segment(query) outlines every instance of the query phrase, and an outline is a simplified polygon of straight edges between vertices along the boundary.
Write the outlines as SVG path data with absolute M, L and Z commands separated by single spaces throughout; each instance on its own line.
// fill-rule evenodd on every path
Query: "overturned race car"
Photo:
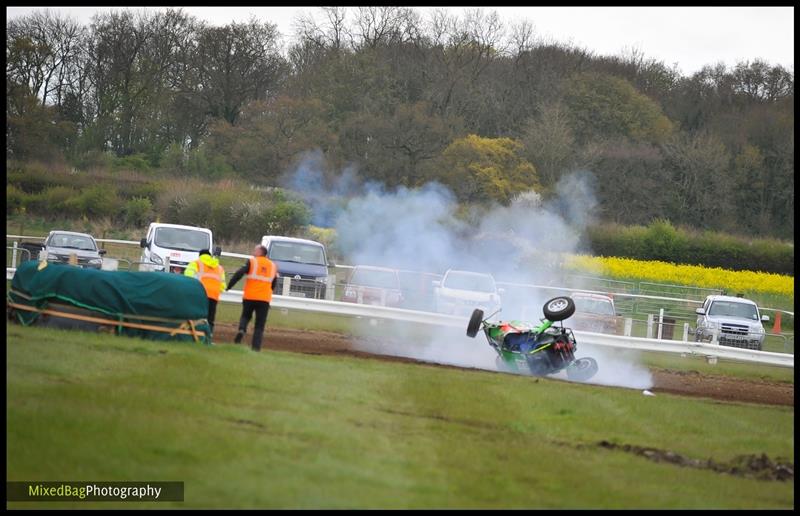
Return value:
M 498 355 L 496 362 L 498 370 L 540 376 L 555 374 L 564 369 L 568 379 L 581 382 L 589 380 L 598 372 L 598 366 L 596 360 L 590 357 L 574 358 L 577 345 L 572 330 L 563 326 L 563 322 L 575 313 L 575 302 L 569 297 L 556 297 L 547 301 L 543 308 L 544 317 L 536 327 L 521 321 L 491 322 L 484 319 L 484 312 L 478 308 L 474 310 L 467 327 L 467 336 L 474 338 L 482 328 L 490 345 L 494 348 Z M 562 322 L 556 326 L 555 322 Z

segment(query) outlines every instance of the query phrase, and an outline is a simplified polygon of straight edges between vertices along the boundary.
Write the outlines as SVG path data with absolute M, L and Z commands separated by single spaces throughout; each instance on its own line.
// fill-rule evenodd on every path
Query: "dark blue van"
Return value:
M 282 295 L 287 294 L 292 296 L 324 299 L 328 280 L 328 262 L 325 246 L 321 243 L 305 239 L 280 236 L 263 236 L 261 244 L 266 247 L 269 259 L 277 265 L 278 271 L 278 281 L 276 285 L 275 294 Z M 291 278 L 289 289 L 285 293 L 284 278 Z

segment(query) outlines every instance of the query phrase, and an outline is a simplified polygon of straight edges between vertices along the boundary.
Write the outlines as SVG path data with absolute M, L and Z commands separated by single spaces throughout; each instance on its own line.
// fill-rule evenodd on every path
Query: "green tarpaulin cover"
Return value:
M 39 271 L 37 260 L 23 262 L 16 270 L 8 296 L 12 302 L 41 309 L 47 308 L 50 303 L 58 303 L 96 312 L 95 316 L 175 329 L 187 321 L 203 321 L 194 325 L 204 342 L 210 343 L 210 329 L 207 323 L 208 301 L 204 288 L 198 280 L 177 274 L 152 272 L 107 271 L 81 268 L 63 264 L 50 264 Z M 168 333 L 119 326 L 117 333 L 155 339 L 192 340 L 192 336 L 177 334 L 171 337 Z M 40 315 L 35 312 L 15 310 L 16 317 L 23 325 L 33 324 Z M 169 319 L 156 321 L 150 318 Z

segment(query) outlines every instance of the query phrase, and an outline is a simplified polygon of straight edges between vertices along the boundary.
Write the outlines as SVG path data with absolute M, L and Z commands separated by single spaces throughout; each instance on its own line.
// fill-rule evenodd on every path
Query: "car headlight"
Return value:
M 164 264 L 163 260 L 159 255 L 155 254 L 151 254 L 150 256 L 150 260 L 154 263 L 159 265 L 163 265 Z
M 762 325 L 757 327 L 751 328 L 751 332 L 757 334 L 764 334 L 765 332 L 765 330 Z
M 719 329 L 720 327 L 720 322 L 708 321 L 702 326 L 706 329 Z
M 48 253 L 47 256 L 47 261 L 58 261 L 60 260 L 60 256 L 50 253 Z
M 87 263 L 97 265 L 102 264 L 102 258 L 93 258 L 87 261 L 89 262 Z

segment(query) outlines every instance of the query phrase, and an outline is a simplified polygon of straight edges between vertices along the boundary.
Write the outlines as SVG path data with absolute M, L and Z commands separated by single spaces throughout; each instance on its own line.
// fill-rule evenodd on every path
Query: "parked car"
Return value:
M 141 239 L 140 244 L 143 250 L 140 260 L 146 265 L 141 270 L 151 270 L 164 271 L 169 261 L 169 272 L 183 274 L 188 264 L 199 258 L 199 251 L 207 249 L 217 256 L 221 254 L 221 247 L 212 248 L 213 242 L 213 236 L 210 229 L 200 227 L 161 223 L 151 223 L 146 237 Z
M 278 269 L 278 280 L 276 284 L 276 294 L 282 294 L 284 278 L 291 278 L 289 295 L 300 297 L 318 298 L 325 298 L 328 275 L 328 261 L 325 246 L 321 243 L 312 240 L 280 236 L 264 235 L 261 244 L 267 248 L 268 257 L 275 263 Z
M 401 306 L 403 302 L 403 297 L 400 287 L 398 271 L 393 269 L 378 267 L 358 265 L 353 270 L 349 280 L 345 286 L 342 301 L 363 304 L 397 307 Z
M 762 322 L 769 322 L 769 316 L 760 314 L 756 303 L 746 298 L 720 295 L 711 295 L 706 298 L 702 307 L 695 310 L 698 315 L 695 336 L 696 341 L 711 341 L 715 332 L 718 334 L 718 341 L 720 345 L 762 350 L 765 332 Z
M 437 312 L 455 315 L 470 315 L 475 308 L 483 310 L 486 314 L 490 315 L 500 309 L 501 305 L 500 295 L 504 290 L 497 288 L 493 276 L 489 274 L 449 269 L 441 281 L 434 281 L 436 305 Z
M 436 311 L 436 303 L 434 282 L 442 279 L 441 275 L 431 273 L 405 270 L 399 270 L 398 273 L 403 300 L 403 308 L 415 310 L 432 311 Z
M 572 318 L 572 325 L 573 329 L 592 332 L 620 335 L 622 331 L 623 319 L 617 315 L 613 298 L 607 295 L 576 292 L 569 296 L 574 300 L 576 307 L 576 311 Z
M 70 256 L 74 254 L 77 258 L 77 265 L 84 268 L 100 269 L 102 265 L 102 257 L 107 251 L 103 249 L 99 249 L 95 240 L 90 234 L 66 231 L 54 230 L 49 233 L 45 241 L 39 257 L 41 260 L 46 254 L 46 260 L 51 263 L 69 263 Z

